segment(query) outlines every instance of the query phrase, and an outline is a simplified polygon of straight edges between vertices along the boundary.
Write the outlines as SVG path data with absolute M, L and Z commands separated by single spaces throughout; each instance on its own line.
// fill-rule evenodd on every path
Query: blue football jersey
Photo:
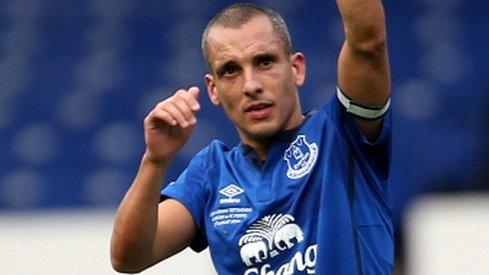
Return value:
M 393 225 L 389 202 L 389 187 L 388 183 L 390 151 L 390 113 L 385 116 L 381 132 L 377 140 L 369 141 L 357 128 L 352 115 L 346 112 L 335 96 L 317 111 L 308 114 L 305 121 L 299 128 L 278 134 L 265 162 L 261 162 L 249 146 L 241 144 L 231 148 L 219 141 L 214 141 L 194 157 L 187 168 L 176 181 L 165 187 L 162 192 L 163 197 L 170 197 L 179 201 L 190 211 L 197 226 L 199 233 L 191 247 L 197 251 L 209 247 L 215 268 L 219 274 L 271 275 L 276 274 L 332 274 L 336 275 L 369 274 L 390 274 L 393 268 Z

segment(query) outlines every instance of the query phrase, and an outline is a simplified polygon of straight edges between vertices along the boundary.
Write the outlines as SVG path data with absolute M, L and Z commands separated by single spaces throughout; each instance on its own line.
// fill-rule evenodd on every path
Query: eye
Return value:
M 235 75 L 238 73 L 240 68 L 235 64 L 227 64 L 223 66 L 221 70 L 219 70 L 219 75 L 225 77 L 231 77 Z
M 265 59 L 261 61 L 261 66 L 265 67 L 270 65 L 272 62 L 272 61 L 268 59 Z
M 275 60 L 276 59 L 272 56 L 266 55 L 262 56 L 260 56 L 257 60 L 259 67 L 264 68 L 268 68 L 272 66 Z
M 237 72 L 237 68 L 233 66 L 229 66 L 229 67 L 224 68 L 223 73 L 224 76 L 229 75 L 227 76 L 235 74 Z

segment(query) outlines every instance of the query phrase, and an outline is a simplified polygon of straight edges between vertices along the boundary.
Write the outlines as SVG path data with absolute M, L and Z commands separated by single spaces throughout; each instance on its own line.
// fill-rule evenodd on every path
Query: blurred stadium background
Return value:
M 47 229 L 63 234 L 62 221 L 77 224 L 88 220 L 74 220 L 79 215 L 104 226 L 103 245 L 92 245 L 105 250 L 113 212 L 134 177 L 143 149 L 142 120 L 153 105 L 179 88 L 197 85 L 204 91 L 203 76 L 206 70 L 200 51 L 201 32 L 213 14 L 234 1 L 214 0 L 205 1 L 183 0 L 178 1 L 90 0 L 54 1 L 2 0 L 0 5 L 0 226 L 4 228 L 0 235 L 0 269 L 16 275 L 21 266 L 12 261 L 4 262 L 16 255 L 11 249 L 22 241 L 22 235 L 30 235 L 29 243 L 36 242 L 39 222 L 30 227 L 28 221 L 48 217 Z M 399 243 L 397 249 L 400 260 L 406 253 L 404 226 L 406 215 L 416 199 L 431 193 L 457 194 L 461 192 L 487 190 L 489 171 L 489 79 L 487 75 L 489 60 L 489 7 L 485 0 L 403 0 L 384 2 L 387 15 L 393 86 L 394 141 L 391 184 Z M 336 58 L 343 39 L 340 20 L 333 1 L 280 1 L 264 0 L 254 2 L 267 5 L 281 12 L 288 23 L 296 50 L 306 53 L 309 74 L 301 95 L 306 110 L 312 109 L 332 95 L 336 82 Z M 203 92 L 201 99 L 203 110 L 198 114 L 199 123 L 190 142 L 182 151 L 168 175 L 169 179 L 176 177 L 193 155 L 215 137 L 232 144 L 238 141 L 222 111 L 212 106 Z M 113 271 L 109 269 L 91 274 L 109 274 Z M 104 261 L 108 264 L 107 251 L 101 251 Z M 13 236 L 17 236 L 10 246 L 3 247 Z

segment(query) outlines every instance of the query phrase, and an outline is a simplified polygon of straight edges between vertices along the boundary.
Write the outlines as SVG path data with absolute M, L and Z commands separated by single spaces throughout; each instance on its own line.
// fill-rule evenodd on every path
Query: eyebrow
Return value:
M 259 54 L 253 57 L 253 63 L 257 63 L 265 59 L 269 59 L 270 60 L 275 61 L 279 58 L 278 54 L 274 53 L 262 53 L 264 54 Z

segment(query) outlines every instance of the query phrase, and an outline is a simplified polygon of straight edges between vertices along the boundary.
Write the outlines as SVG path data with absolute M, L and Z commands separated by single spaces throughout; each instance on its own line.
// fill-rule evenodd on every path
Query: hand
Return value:
M 200 105 L 198 101 L 199 92 L 199 88 L 193 86 L 189 90 L 179 89 L 174 95 L 157 104 L 153 110 L 148 114 L 144 120 L 144 128 L 146 147 L 145 157 L 149 160 L 155 163 L 160 163 L 171 160 L 178 151 L 187 143 L 193 128 L 197 122 L 195 115 L 200 109 Z

